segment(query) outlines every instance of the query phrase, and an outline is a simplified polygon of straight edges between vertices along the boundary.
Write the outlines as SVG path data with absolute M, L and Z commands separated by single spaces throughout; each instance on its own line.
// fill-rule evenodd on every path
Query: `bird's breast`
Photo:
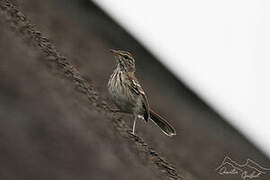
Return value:
M 134 94 L 126 83 L 128 82 L 122 72 L 114 72 L 111 76 L 111 77 L 108 83 L 108 89 L 112 100 L 118 108 L 125 112 L 131 113 L 135 110 L 134 109 L 138 107 L 139 99 L 138 95 Z

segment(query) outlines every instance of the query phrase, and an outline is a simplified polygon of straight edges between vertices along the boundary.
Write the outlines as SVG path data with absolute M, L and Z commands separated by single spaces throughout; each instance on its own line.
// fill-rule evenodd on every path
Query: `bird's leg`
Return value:
M 137 117 L 137 115 L 135 115 L 134 118 L 133 127 L 132 134 L 135 135 L 135 129 Z

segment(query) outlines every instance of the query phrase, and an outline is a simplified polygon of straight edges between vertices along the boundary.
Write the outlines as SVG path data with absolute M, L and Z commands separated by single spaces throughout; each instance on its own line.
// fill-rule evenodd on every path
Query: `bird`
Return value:
M 139 82 L 135 76 L 135 61 L 131 53 L 127 52 L 128 51 L 109 49 L 113 54 L 116 61 L 116 67 L 109 79 L 108 84 L 108 91 L 111 99 L 118 109 L 110 109 L 114 112 L 119 112 L 131 114 L 133 118 L 133 123 L 132 134 L 135 135 L 136 122 L 138 118 L 142 118 L 147 122 L 150 120 L 161 129 L 163 133 L 170 137 L 176 135 L 176 132 L 173 126 L 161 116 L 155 112 L 150 108 L 148 100 L 145 92 Z

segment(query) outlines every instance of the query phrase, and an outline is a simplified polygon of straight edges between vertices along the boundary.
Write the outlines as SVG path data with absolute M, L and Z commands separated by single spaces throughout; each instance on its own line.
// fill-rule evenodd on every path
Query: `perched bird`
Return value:
M 151 109 L 150 109 L 146 94 L 145 93 L 135 76 L 135 60 L 129 52 L 118 50 L 110 50 L 114 55 L 117 62 L 116 68 L 110 77 L 108 84 L 108 90 L 112 100 L 119 109 L 113 110 L 111 111 L 118 112 L 122 112 L 132 114 L 134 119 L 132 134 L 135 134 L 135 130 L 136 122 L 138 117 L 143 117 L 146 122 L 150 119 L 168 136 L 176 135 L 175 129 L 162 117 L 156 113 Z

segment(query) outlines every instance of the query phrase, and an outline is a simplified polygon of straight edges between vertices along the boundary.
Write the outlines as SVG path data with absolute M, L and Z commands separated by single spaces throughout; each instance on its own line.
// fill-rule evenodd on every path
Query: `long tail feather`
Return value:
M 176 135 L 176 132 L 172 125 L 171 125 L 163 118 L 152 110 L 150 110 L 150 116 L 152 121 L 168 136 L 171 136 Z

